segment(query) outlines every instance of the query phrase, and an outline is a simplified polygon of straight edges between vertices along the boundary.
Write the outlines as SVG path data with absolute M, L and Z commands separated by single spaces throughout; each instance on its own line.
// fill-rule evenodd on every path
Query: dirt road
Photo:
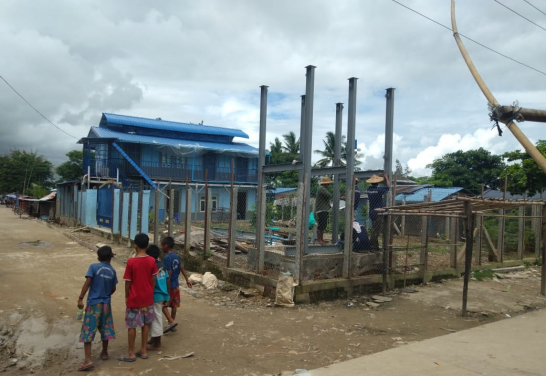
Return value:
M 238 295 L 238 291 L 205 291 L 197 286 L 193 291 L 183 290 L 178 332 L 164 336 L 162 354 L 152 354 L 148 360 L 139 359 L 134 363 L 121 363 L 114 359 L 126 351 L 127 335 L 124 325 L 124 310 L 123 289 L 119 288 L 112 301 L 117 338 L 110 343 L 111 360 L 99 361 L 99 341 L 93 347 L 94 375 L 109 375 L 180 374 L 189 375 L 270 375 L 289 370 L 315 368 L 397 346 L 465 329 L 531 309 L 543 307 L 546 301 L 538 295 L 537 274 L 531 270 L 529 276 L 508 282 L 472 282 L 470 300 L 480 303 L 477 313 L 462 319 L 457 308 L 461 289 L 458 281 L 418 288 L 415 294 L 392 294 L 393 301 L 371 310 L 366 304 L 370 297 L 359 297 L 352 300 L 330 302 L 287 309 L 268 307 L 268 298 L 245 298 Z M 97 255 L 63 235 L 60 229 L 50 228 L 36 220 L 21 219 L 2 206 L 0 210 L 0 237 L 3 241 L 0 250 L 0 371 L 8 375 L 34 374 L 45 375 L 78 374 L 74 370 L 83 359 L 83 351 L 77 341 L 81 324 L 75 320 L 76 302 L 88 265 L 96 260 Z M 127 250 L 115 245 L 118 256 L 113 262 L 120 280 L 124 269 L 123 255 Z M 166 355 L 182 355 L 190 352 L 196 353 L 192 358 L 172 360 L 161 359 Z M 93 239 L 88 234 L 86 241 L 105 242 L 102 238 Z

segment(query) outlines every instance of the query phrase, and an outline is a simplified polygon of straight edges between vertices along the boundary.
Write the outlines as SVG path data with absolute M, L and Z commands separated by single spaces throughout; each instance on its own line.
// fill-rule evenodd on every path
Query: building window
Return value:
M 217 211 L 218 205 L 218 195 L 211 195 L 212 207 L 212 211 L 215 212 Z M 200 207 L 200 212 L 205 212 L 206 206 L 205 200 L 205 196 L 203 195 L 201 195 L 199 199 Z
M 180 156 L 174 157 L 175 156 L 171 157 L 172 162 L 177 164 L 175 166 L 180 169 L 185 168 L 185 158 L 183 157 L 178 157 Z
M 161 166 L 164 167 L 170 167 L 171 160 L 171 156 L 167 154 L 163 153 L 160 153 L 161 157 Z

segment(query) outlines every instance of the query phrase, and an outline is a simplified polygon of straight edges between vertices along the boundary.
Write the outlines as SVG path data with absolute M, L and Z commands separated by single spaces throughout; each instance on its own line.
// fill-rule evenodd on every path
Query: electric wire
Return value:
M 546 15 L 546 13 L 534 5 L 529 2 L 530 1 L 524 0 L 522 1 L 524 1 L 532 7 L 534 8 L 541 13 L 545 15 Z
M 2 76 L 0 74 L 0 77 L 17 95 L 24 101 L 37 113 L 48 122 L 56 128 L 67 135 L 75 139 L 77 139 L 78 138 L 68 133 L 58 126 L 51 121 L 44 115 L 38 110 L 27 100 Z
M 504 7 L 517 15 L 531 23 L 536 26 L 545 31 L 546 31 L 546 28 L 543 27 L 534 22 L 522 15 L 505 5 L 497 0 L 492 0 L 494 1 L 500 5 Z
M 501 53 L 471 38 L 464 35 L 459 32 L 458 34 L 468 40 L 482 47 L 503 57 L 514 62 L 537 72 L 541 74 L 546 76 L 546 72 L 544 72 L 531 66 Z M 431 21 L 448 30 L 453 31 L 450 27 L 446 26 L 439 22 L 401 3 L 396 0 L 390 0 L 397 4 Z

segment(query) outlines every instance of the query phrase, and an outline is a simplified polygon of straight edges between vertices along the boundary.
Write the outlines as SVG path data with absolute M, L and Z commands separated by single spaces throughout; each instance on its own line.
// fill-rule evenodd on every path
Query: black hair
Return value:
M 147 254 L 157 260 L 160 254 L 160 250 L 158 246 L 154 244 L 151 244 L 146 251 Z
M 112 248 L 109 246 L 106 245 L 101 247 L 97 250 L 97 253 L 99 261 L 110 261 L 113 256 Z
M 140 249 L 145 249 L 148 247 L 149 243 L 149 236 L 143 233 L 140 233 L 135 236 L 134 241 L 135 245 Z
M 173 249 L 175 244 L 174 240 L 173 238 L 169 236 L 161 240 L 161 244 L 162 244 L 166 245 L 169 249 Z

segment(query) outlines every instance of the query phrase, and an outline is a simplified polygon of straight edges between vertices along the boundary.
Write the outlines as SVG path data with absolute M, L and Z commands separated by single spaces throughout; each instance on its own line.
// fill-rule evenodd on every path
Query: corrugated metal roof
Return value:
M 238 129 L 230 128 L 224 128 L 205 125 L 183 123 L 137 117 L 107 113 L 103 113 L 100 123 L 100 127 L 105 127 L 111 124 L 127 125 L 131 126 L 151 129 L 190 133 L 222 136 L 239 137 L 248 139 L 249 137 L 246 133 Z
M 112 131 L 110 128 L 91 127 L 91 131 L 98 137 L 103 138 L 114 138 L 122 142 L 147 144 L 159 146 L 164 145 L 181 148 L 194 149 L 197 151 L 202 150 L 210 150 L 223 152 L 227 152 L 257 156 L 258 154 L 258 149 L 247 144 L 234 142 L 230 143 L 221 143 L 198 141 L 191 141 L 161 137 L 149 136 L 134 134 L 130 134 Z
M 484 192 L 484 197 L 487 198 L 491 198 L 502 199 L 504 196 L 503 192 L 501 191 L 489 189 Z M 507 192 L 506 195 L 506 199 L 511 200 L 520 199 L 524 199 L 524 196 L 525 195 L 513 195 Z M 536 200 L 541 199 L 546 196 L 546 195 L 541 195 L 541 193 L 537 193 L 533 196 L 526 196 L 525 198 L 531 200 Z
M 298 190 L 297 189 L 296 187 L 292 188 L 276 188 L 272 191 L 276 194 L 284 193 L 285 192 Z
M 410 194 L 398 194 L 396 197 L 396 201 L 403 201 L 405 195 L 406 199 L 406 203 L 423 202 L 426 195 L 430 192 L 432 193 L 431 202 L 436 202 L 441 201 L 454 194 L 464 189 L 460 187 L 439 188 L 429 187 L 422 187 L 422 189 L 416 191 Z
M 40 201 L 47 201 L 55 199 L 56 195 L 56 190 L 53 191 L 47 195 L 41 198 Z

